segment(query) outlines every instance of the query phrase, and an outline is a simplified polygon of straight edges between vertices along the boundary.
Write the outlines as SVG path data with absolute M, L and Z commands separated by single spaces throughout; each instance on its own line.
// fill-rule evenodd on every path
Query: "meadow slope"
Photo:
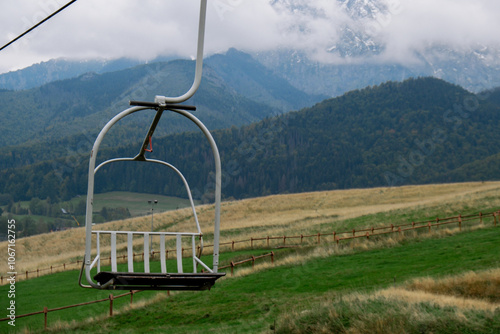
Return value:
M 237 239 L 247 239 L 258 237 L 330 232 L 339 229 L 386 225 L 383 219 L 384 215 L 403 222 L 493 210 L 500 207 L 500 182 L 478 182 L 435 185 L 408 186 L 388 188 L 354 189 L 280 195 L 226 202 L 222 203 L 221 222 L 221 242 Z M 84 227 L 63 231 L 17 239 L 17 272 L 31 271 L 83 259 L 85 234 Z M 191 209 L 186 208 L 154 215 L 154 230 L 159 231 L 195 231 L 195 226 Z M 151 216 L 144 216 L 101 224 L 95 227 L 101 230 L 151 230 Z M 214 213 L 213 205 L 199 205 L 197 210 L 201 228 L 205 235 L 205 243 L 210 244 Z M 7 253 L 7 242 L 1 242 L 0 249 L 1 254 Z M 7 269 L 3 263 L 0 267 L 0 275 L 5 275 Z M 117 249 L 125 249 L 126 243 L 124 239 Z M 103 246 L 102 253 L 109 252 L 109 247 Z
M 221 248 L 221 265 L 275 250 L 274 264 L 267 260 L 237 268 L 233 278 L 228 268 L 226 277 L 220 280 L 211 291 L 199 293 L 183 292 L 170 294 L 149 292 L 140 293 L 131 308 L 125 299 L 116 303 L 115 316 L 107 318 L 108 303 L 49 313 L 49 332 L 76 333 L 122 333 L 126 332 L 219 333 L 300 333 L 323 332 L 354 333 L 431 333 L 448 332 L 495 333 L 500 330 L 500 292 L 499 229 L 492 224 L 493 218 L 489 217 L 482 223 L 465 224 L 461 232 L 456 225 L 433 228 L 431 234 L 425 229 L 348 241 L 336 245 L 329 237 L 319 245 L 313 240 L 298 247 L 282 247 L 278 244 L 241 244 L 232 252 L 229 245 Z M 500 210 L 500 182 L 486 182 L 330 191 L 272 196 L 223 203 L 221 242 L 258 237 L 322 233 L 366 227 L 381 226 Z M 110 292 L 79 288 L 76 282 L 78 271 L 73 270 L 17 282 L 19 314 L 40 311 L 45 306 L 52 308 L 105 298 Z M 83 258 L 84 228 L 30 237 L 17 240 L 17 271 L 21 272 Z M 193 230 L 192 214 L 187 208 L 155 215 L 155 228 L 168 231 Z M 97 228 L 111 230 L 148 230 L 151 225 L 150 215 L 102 224 Z M 207 244 L 210 243 L 213 206 L 205 205 L 196 207 Z M 43 328 L 43 315 L 18 319 L 19 330 L 38 332 Z M 0 286 L 0 293 L 6 293 L 8 286 Z M 109 250 L 104 241 L 103 253 Z M 118 248 L 125 248 L 124 241 Z

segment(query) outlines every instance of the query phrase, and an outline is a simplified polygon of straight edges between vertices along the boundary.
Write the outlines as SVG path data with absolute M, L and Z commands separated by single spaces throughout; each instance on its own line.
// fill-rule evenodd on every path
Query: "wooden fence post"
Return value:
M 479 213 L 480 223 L 481 224 L 483 224 L 483 220 L 482 213 L 482 212 Z
M 321 234 L 319 233 L 318 232 L 317 239 L 318 244 L 320 244 L 320 238 Z
M 109 314 L 111 318 L 113 315 L 113 298 L 114 300 L 113 294 L 111 294 L 109 295 L 110 307 Z
M 234 267 L 235 265 L 233 261 L 232 260 L 230 264 L 231 268 L 231 276 L 234 276 Z
M 269 247 L 269 238 L 271 237 L 267 236 L 267 247 Z
M 428 226 L 429 234 L 431 231 L 431 224 L 432 223 L 428 222 Z
M 131 299 L 130 300 L 130 304 L 132 307 L 133 302 L 133 298 L 134 292 L 133 290 L 130 290 Z
M 271 255 L 271 261 L 273 265 L 274 263 L 274 253 L 272 250 Z
M 459 226 L 459 230 L 462 231 L 462 220 L 461 213 L 458 217 Z
M 283 236 L 283 244 L 286 245 L 286 236 Z
M 232 251 L 234 251 L 234 245 L 235 243 L 233 239 L 232 244 Z
M 335 243 L 336 239 L 336 231 L 334 231 L 333 234 L 333 240 Z
M 44 314 L 44 329 L 47 329 L 47 320 L 48 308 L 45 306 L 43 310 Z

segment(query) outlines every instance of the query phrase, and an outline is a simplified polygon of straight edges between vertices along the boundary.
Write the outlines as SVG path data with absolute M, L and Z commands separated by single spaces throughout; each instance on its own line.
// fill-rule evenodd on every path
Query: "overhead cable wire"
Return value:
M 68 7 L 77 1 L 78 0 L 73 0 L 68 3 L 47 17 L 23 33 L 0 48 L 0 52 L 1 51 L 21 38 L 47 21 Z

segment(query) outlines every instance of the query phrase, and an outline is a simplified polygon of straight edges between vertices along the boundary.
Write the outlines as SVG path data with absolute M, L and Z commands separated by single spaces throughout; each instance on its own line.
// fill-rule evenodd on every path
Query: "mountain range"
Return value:
M 405 8 L 404 4 L 396 0 L 336 0 L 341 13 L 337 13 L 338 24 L 332 25 L 330 34 L 337 37 L 328 45 L 324 45 L 318 50 L 313 51 L 296 47 L 261 52 L 254 55 L 263 64 L 285 78 L 296 87 L 309 93 L 322 94 L 334 97 L 354 89 L 358 89 L 388 81 L 401 81 L 411 77 L 432 76 L 459 85 L 472 92 L 478 92 L 500 86 L 500 45 L 471 44 L 467 47 L 462 46 L 458 47 L 447 41 L 425 43 L 411 49 L 403 59 L 396 59 L 388 47 L 384 32 Z M 288 11 L 292 13 L 306 13 L 314 18 L 321 17 L 326 14 L 317 11 L 317 6 L 311 3 L 282 0 L 273 0 L 273 5 L 281 11 Z
M 349 188 L 500 179 L 500 89 L 485 91 L 479 94 L 472 93 L 459 86 L 434 78 L 419 78 L 396 82 L 390 82 L 353 91 L 336 98 L 327 99 L 309 108 L 265 118 L 253 124 L 213 131 L 223 162 L 223 193 L 226 198 L 241 198 L 280 193 Z M 81 163 L 69 164 L 66 157 L 15 168 L 4 168 L 0 173 L 0 188 L 19 199 L 51 197 L 65 199 L 85 193 L 88 154 L 75 154 L 74 160 L 81 159 Z M 212 195 L 212 181 L 213 160 L 208 146 L 198 132 L 184 132 L 155 139 L 155 150 L 151 157 L 165 159 L 183 171 L 196 197 L 210 202 Z M 185 196 L 181 182 L 155 165 L 139 170 L 137 164 L 113 165 L 100 171 L 96 179 L 97 191 L 122 190 Z M 123 143 L 123 146 L 109 147 L 101 151 L 99 159 L 133 155 L 137 150 L 137 144 Z
M 0 143 L 0 168 L 19 166 L 90 150 L 91 144 L 104 124 L 120 111 L 129 107 L 129 100 L 152 101 L 157 94 L 180 95 L 190 87 L 194 73 L 194 62 L 187 60 L 175 60 L 166 62 L 157 62 L 101 74 L 90 72 L 75 78 L 56 81 L 25 90 L 0 90 L 0 115 L 2 119 Z M 323 100 L 325 96 L 307 94 L 297 89 L 246 54 L 231 49 L 224 55 L 215 55 L 207 60 L 204 68 L 203 83 L 196 96 L 186 103 L 198 106 L 195 113 L 211 130 L 246 124 L 291 110 L 297 110 Z M 151 113 L 143 115 L 133 115 L 120 126 L 113 130 L 104 145 L 111 146 L 122 146 L 131 141 L 143 139 L 153 116 Z M 192 124 L 170 114 L 161 121 L 169 125 L 159 127 L 156 135 L 161 136 L 168 134 L 195 130 Z

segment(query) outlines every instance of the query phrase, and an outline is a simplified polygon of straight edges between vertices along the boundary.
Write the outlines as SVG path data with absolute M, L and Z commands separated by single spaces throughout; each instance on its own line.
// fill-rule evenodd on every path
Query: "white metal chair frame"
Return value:
M 218 277 L 225 275 L 218 272 L 219 257 L 220 213 L 221 191 L 221 163 L 218 148 L 211 134 L 202 122 L 187 110 L 195 110 L 195 107 L 177 104 L 187 100 L 192 97 L 200 85 L 202 74 L 204 38 L 207 0 L 200 0 L 200 11 L 195 77 L 191 88 L 183 95 L 176 97 L 155 96 L 155 102 L 130 101 L 134 106 L 119 113 L 106 124 L 97 137 L 90 155 L 87 198 L 85 255 L 79 280 L 79 285 L 86 288 L 109 289 L 127 289 L 138 286 L 142 289 L 197 290 L 210 288 Z M 95 175 L 100 168 L 106 165 L 118 161 L 139 161 L 157 163 L 172 169 L 182 180 L 186 188 L 191 205 L 196 226 L 198 232 L 168 232 L 92 231 L 92 224 L 94 185 Z M 213 267 L 209 268 L 196 254 L 195 238 L 200 238 L 200 250 L 203 246 L 202 235 L 190 189 L 186 180 L 180 171 L 169 163 L 159 160 L 145 158 L 145 152 L 157 125 L 165 109 L 174 112 L 187 118 L 198 126 L 209 142 L 213 153 L 215 164 L 215 213 L 213 255 Z M 116 123 L 125 117 L 142 110 L 156 110 L 156 115 L 145 138 L 139 154 L 133 158 L 118 158 L 108 160 L 95 167 L 98 150 L 105 135 Z M 121 234 L 127 234 L 128 273 L 117 273 L 116 237 Z M 154 235 L 160 237 L 160 251 L 161 273 L 155 274 L 150 273 L 149 256 L 149 238 Z M 100 269 L 100 239 L 101 235 L 109 235 L 111 239 L 111 272 L 102 273 Z M 144 236 L 144 273 L 134 273 L 133 252 L 133 235 Z M 165 237 L 176 237 L 177 273 L 167 273 L 165 253 Z M 182 264 L 182 248 L 181 241 L 182 237 L 190 237 L 192 246 L 193 268 L 193 273 L 184 274 Z M 92 259 L 92 234 L 97 235 L 97 255 Z M 97 282 L 92 279 L 90 271 L 96 267 L 98 273 L 94 279 L 101 274 L 103 281 Z M 197 273 L 197 265 L 203 266 L 207 273 Z M 88 285 L 81 283 L 83 271 Z

